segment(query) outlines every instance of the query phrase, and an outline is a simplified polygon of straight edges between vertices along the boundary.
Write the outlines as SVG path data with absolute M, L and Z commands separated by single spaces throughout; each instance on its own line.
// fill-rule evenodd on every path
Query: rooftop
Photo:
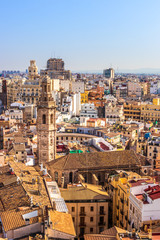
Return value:
M 9 164 L 13 170 L 16 176 L 22 181 L 22 185 L 29 197 L 32 197 L 33 204 L 37 204 L 42 207 L 46 206 L 51 207 L 51 205 L 44 183 L 43 179 L 33 166 L 26 166 L 24 163 L 20 162 L 9 161 Z
M 80 186 L 82 187 L 74 187 L 67 189 L 61 189 L 61 194 L 65 201 L 70 201 L 85 200 L 83 201 L 92 200 L 106 200 L 110 199 L 108 195 L 105 190 L 101 191 L 100 191 L 99 187 L 98 190 L 94 187 L 89 186 L 90 184 L 87 185 L 91 188 L 89 189 L 86 187 Z
M 67 170 L 72 169 L 77 169 L 82 170 L 87 168 L 88 169 L 94 169 L 105 168 L 110 169 L 110 168 L 114 169 L 120 167 L 121 169 L 125 168 L 129 168 L 132 166 L 136 167 L 140 167 L 141 166 L 141 162 L 133 150 L 125 150 L 121 151 L 115 151 L 99 152 L 89 153 L 73 154 L 69 154 L 60 158 L 56 159 L 56 161 L 52 161 L 47 163 L 47 165 L 51 172 L 52 174 L 53 169 Z
M 66 213 L 59 212 L 51 210 L 50 209 L 49 214 L 53 225 L 53 229 L 54 229 L 61 232 L 74 236 L 76 236 L 76 234 L 73 223 L 72 218 L 72 216 L 70 214 Z

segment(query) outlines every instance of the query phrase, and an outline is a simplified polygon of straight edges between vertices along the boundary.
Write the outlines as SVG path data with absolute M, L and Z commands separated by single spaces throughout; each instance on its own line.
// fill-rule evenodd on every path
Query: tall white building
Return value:
M 71 84 L 72 88 L 71 86 L 72 92 L 79 93 L 77 92 L 84 93 L 85 89 L 85 85 L 83 81 L 75 81 L 77 82 L 72 82 Z
M 98 118 L 98 112 L 94 104 L 95 103 L 86 103 L 81 105 L 80 120 L 80 124 L 82 125 L 86 124 L 86 121 L 90 118 Z
M 79 116 L 80 115 L 81 107 L 81 96 L 80 91 L 79 93 L 75 93 L 73 96 L 73 113 L 75 116 Z

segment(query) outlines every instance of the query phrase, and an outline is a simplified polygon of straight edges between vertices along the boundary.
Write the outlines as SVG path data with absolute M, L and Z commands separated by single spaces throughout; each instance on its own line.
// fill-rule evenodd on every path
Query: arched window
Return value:
M 50 123 L 53 124 L 53 114 L 51 114 L 50 117 Z
M 69 183 L 72 183 L 73 179 L 73 173 L 71 171 L 69 174 Z
M 42 116 L 42 123 L 45 124 L 46 124 L 46 115 L 44 113 Z
M 44 85 L 44 92 L 47 92 L 47 87 L 48 86 Z

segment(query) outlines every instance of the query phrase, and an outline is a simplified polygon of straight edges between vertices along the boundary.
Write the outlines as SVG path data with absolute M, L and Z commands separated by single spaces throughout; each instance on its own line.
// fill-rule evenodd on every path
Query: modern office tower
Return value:
M 45 75 L 42 80 L 42 91 L 39 103 L 38 102 L 37 113 L 37 143 L 38 159 L 39 163 L 44 163 L 44 164 L 49 161 L 51 161 L 55 159 L 56 151 L 56 122 L 55 118 L 56 114 L 56 108 L 55 103 L 52 97 L 51 86 L 52 81 L 51 80 L 49 76 Z
M 113 80 L 114 76 L 114 69 L 112 68 L 108 68 L 110 69 L 105 69 L 103 72 L 103 76 L 106 78 L 112 78 Z

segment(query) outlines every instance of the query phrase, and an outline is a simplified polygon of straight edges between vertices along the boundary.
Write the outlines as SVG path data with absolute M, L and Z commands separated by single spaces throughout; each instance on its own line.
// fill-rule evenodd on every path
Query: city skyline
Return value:
M 97 72 L 109 67 L 113 67 L 117 71 L 141 69 L 153 69 L 153 73 L 159 71 L 159 40 L 158 25 L 160 21 L 158 10 L 160 6 L 160 1 L 136 1 L 132 2 L 124 1 L 100 1 L 100 5 L 98 1 L 63 1 L 58 2 L 54 1 L 31 1 L 23 2 L 19 1 L 13 2 L 9 0 L 1 3 L 1 9 L 0 24 L 3 35 L 0 49 L 1 53 L 0 70 L 19 70 L 24 71 L 27 67 L 28 63 L 30 59 L 35 59 L 39 70 L 45 68 L 47 59 L 51 57 L 59 57 L 63 59 L 65 63 L 65 68 L 75 72 L 90 71 Z

